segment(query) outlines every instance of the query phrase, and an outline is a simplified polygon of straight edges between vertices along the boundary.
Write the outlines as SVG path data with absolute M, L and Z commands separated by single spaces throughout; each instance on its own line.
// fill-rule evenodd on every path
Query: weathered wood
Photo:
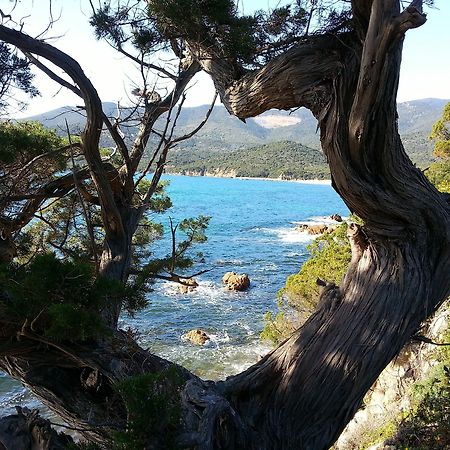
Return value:
M 51 427 L 50 422 L 40 417 L 37 410 L 31 411 L 25 408 L 17 407 L 17 414 L 11 415 L 0 419 L 0 450 L 65 450 L 69 444 L 73 443 L 73 439 L 68 435 L 55 432 Z

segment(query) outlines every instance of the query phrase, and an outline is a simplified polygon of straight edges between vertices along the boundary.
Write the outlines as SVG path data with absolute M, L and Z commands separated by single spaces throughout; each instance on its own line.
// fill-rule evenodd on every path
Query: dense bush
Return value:
M 54 340 L 83 341 L 99 336 L 107 331 L 102 322 L 100 312 L 107 302 L 122 302 L 125 308 L 134 310 L 142 308 L 146 303 L 141 286 L 123 283 L 96 276 L 93 264 L 79 260 L 60 260 L 52 253 L 38 255 L 27 265 L 0 265 L 0 283 L 3 295 L 0 299 L 0 311 L 8 315 L 18 328 L 25 323 L 30 324 L 32 330 Z
M 278 314 L 266 313 L 265 318 L 265 327 L 260 337 L 278 343 L 286 338 L 299 326 L 303 323 L 315 308 L 319 298 L 319 287 L 316 282 L 318 278 L 334 283 L 339 284 L 346 270 L 351 258 L 350 245 L 346 233 L 348 224 L 344 223 L 331 233 L 326 233 L 314 240 L 312 244 L 308 246 L 310 257 L 302 266 L 299 272 L 288 277 L 285 286 L 279 291 L 278 308 Z

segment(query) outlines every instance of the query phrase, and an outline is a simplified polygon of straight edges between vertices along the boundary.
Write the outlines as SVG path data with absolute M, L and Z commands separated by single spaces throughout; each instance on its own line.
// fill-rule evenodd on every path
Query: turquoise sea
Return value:
M 324 184 L 263 180 L 173 176 L 165 176 L 170 182 L 168 189 L 174 205 L 169 212 L 153 217 L 168 229 L 169 216 L 176 222 L 186 217 L 205 215 L 212 217 L 207 233 L 208 241 L 195 249 L 204 253 L 204 261 L 193 268 L 191 272 L 212 269 L 197 278 L 199 286 L 193 293 L 181 294 L 176 286 L 168 282 L 157 282 L 149 294 L 150 306 L 134 318 L 122 317 L 122 326 L 133 326 L 140 331 L 142 345 L 159 355 L 182 364 L 204 378 L 219 379 L 239 372 L 255 362 L 270 349 L 269 345 L 260 341 L 259 334 L 262 329 L 264 312 L 276 310 L 276 295 L 289 274 L 297 272 L 308 255 L 306 248 L 312 237 L 295 230 L 296 222 L 323 222 L 334 213 L 348 217 L 349 211 L 328 183 Z M 0 372 L 0 411 L 2 415 L 12 413 L 16 404 L 38 407 L 39 403 L 19 384 Z M 221 281 L 223 274 L 228 271 L 247 273 L 252 281 L 248 292 L 230 292 L 224 288 Z M 202 328 L 212 337 L 204 347 L 196 347 L 182 340 L 181 336 L 192 328 Z M 169 238 L 157 242 L 155 253 L 169 253 Z

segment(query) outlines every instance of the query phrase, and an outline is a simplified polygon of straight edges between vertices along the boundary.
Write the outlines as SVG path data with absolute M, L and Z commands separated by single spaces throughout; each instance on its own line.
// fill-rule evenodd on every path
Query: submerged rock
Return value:
M 204 345 L 210 338 L 207 334 L 207 333 L 202 330 L 198 329 L 193 329 L 188 332 L 182 336 L 183 339 L 188 341 L 196 345 Z
M 249 288 L 250 284 L 250 280 L 248 275 L 244 273 L 245 274 L 238 274 L 235 272 L 228 272 L 223 276 L 222 280 L 229 290 L 243 291 Z

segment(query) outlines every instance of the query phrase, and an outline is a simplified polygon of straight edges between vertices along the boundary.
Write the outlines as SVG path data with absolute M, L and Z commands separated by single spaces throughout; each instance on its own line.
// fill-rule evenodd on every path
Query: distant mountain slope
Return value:
M 277 142 L 294 142 L 310 148 L 320 149 L 319 135 L 316 131 L 317 122 L 309 111 L 303 108 L 290 112 L 274 110 L 267 112 L 256 118 L 248 119 L 245 123 L 229 115 L 223 106 L 216 106 L 206 124 L 198 134 L 179 145 L 184 152 L 183 158 L 193 163 L 199 163 L 217 152 L 224 153 L 244 148 L 255 147 Z M 432 161 L 432 143 L 427 139 L 433 123 L 441 116 L 444 105 L 449 101 L 442 99 L 422 99 L 398 104 L 399 120 L 399 128 L 406 150 L 416 164 L 420 166 L 427 166 Z M 67 119 L 71 132 L 78 132 L 85 122 L 81 112 L 74 112 L 69 108 L 61 108 L 36 116 L 30 117 L 31 120 L 39 120 L 49 127 L 59 129 L 63 134 L 65 129 L 64 120 Z M 184 108 L 179 118 L 175 134 L 182 135 L 194 129 L 205 116 L 209 106 L 201 106 L 190 108 Z M 106 115 L 116 116 L 118 107 L 113 103 L 103 103 Z M 133 139 L 136 131 L 133 127 L 125 130 L 127 140 Z M 106 135 L 101 144 L 106 145 L 114 145 Z M 179 163 L 187 164 L 174 155 L 173 159 Z M 156 128 L 162 129 L 163 125 L 162 119 Z M 270 164 L 276 164 L 271 158 Z
M 431 127 L 442 114 L 445 104 L 449 102 L 450 100 L 441 99 L 427 98 L 428 99 L 423 99 L 399 103 L 398 105 L 399 125 L 400 134 L 405 135 L 413 133 L 424 133 L 428 136 L 431 131 Z

